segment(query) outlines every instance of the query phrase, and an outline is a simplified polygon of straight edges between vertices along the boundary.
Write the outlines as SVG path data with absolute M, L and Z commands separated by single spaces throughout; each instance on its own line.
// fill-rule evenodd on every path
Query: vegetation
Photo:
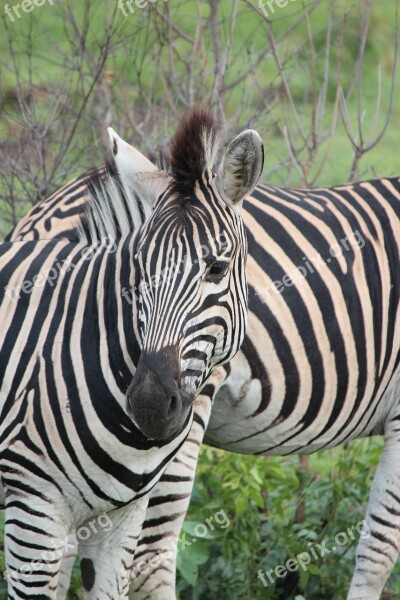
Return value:
M 293 185 L 329 185 L 359 178 L 399 174 L 398 143 L 400 105 L 393 79 L 397 55 L 395 2 L 372 4 L 367 0 L 290 2 L 266 18 L 253 0 L 181 0 L 173 3 L 157 0 L 125 17 L 114 2 L 68 1 L 36 8 L 13 22 L 3 13 L 4 34 L 0 39 L 0 232 L 5 233 L 31 205 L 92 164 L 102 164 L 107 126 L 111 124 L 126 138 L 145 149 L 162 149 L 183 108 L 199 101 L 213 108 L 229 131 L 248 124 L 260 130 L 266 147 L 265 182 Z M 381 448 L 380 440 L 360 440 L 343 447 L 314 454 L 308 459 L 293 457 L 245 457 L 203 447 L 189 513 L 184 529 L 189 535 L 214 512 L 223 510 L 229 519 L 229 527 L 217 527 L 178 554 L 178 591 L 180 600 L 212 600 L 228 596 L 232 600 L 343 600 L 352 574 L 356 542 L 350 539 L 346 544 L 265 587 L 258 576 L 325 541 L 331 549 L 335 537 L 363 520 L 371 481 Z M 384 599 L 400 598 L 400 567 L 396 567 L 386 587 Z M 69 599 L 83 598 L 79 572 L 76 566 Z M 0 572 L 5 570 L 2 534 L 5 516 L 0 513 Z M 6 598 L 5 582 L 0 578 L 0 599 Z

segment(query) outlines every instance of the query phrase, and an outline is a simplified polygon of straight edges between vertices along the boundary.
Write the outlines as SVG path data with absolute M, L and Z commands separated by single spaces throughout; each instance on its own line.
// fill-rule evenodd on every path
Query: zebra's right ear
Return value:
M 152 206 L 156 200 L 166 189 L 170 182 L 170 177 L 166 172 L 161 170 L 135 148 L 123 140 L 112 128 L 108 128 L 109 140 L 117 171 L 123 183 L 132 193 L 139 191 Z

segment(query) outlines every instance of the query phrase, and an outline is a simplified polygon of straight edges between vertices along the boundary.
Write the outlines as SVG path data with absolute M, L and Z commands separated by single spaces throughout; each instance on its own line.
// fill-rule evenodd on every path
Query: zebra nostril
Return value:
M 167 420 L 171 420 L 177 416 L 177 414 L 179 414 L 181 407 L 180 395 L 178 393 L 174 394 L 170 397 L 170 402 L 167 415 Z

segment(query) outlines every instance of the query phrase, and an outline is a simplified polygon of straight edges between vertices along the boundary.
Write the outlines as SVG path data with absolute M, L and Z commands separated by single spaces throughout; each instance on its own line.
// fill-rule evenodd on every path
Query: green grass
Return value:
M 18 66 L 28 85 L 30 81 L 50 89 L 64 79 L 71 87 L 76 79 L 65 66 L 61 53 L 72 53 L 69 38 L 75 39 L 70 29 L 64 30 L 56 8 L 45 5 L 11 23 L 6 21 L 14 47 L 19 51 Z M 363 74 L 363 102 L 365 133 L 367 139 L 371 129 L 377 96 L 377 69 L 380 64 L 382 71 L 382 100 L 380 126 L 387 109 L 394 49 L 394 29 L 395 7 L 389 2 L 384 4 L 373 3 Z M 341 75 L 344 91 L 349 88 L 358 48 L 358 13 L 355 1 L 336 1 L 333 13 L 332 50 L 326 122 L 332 118 L 333 102 L 336 91 L 336 58 L 339 39 L 343 35 L 341 51 Z M 309 86 L 311 70 L 306 28 L 304 24 L 294 31 L 279 50 L 281 59 L 290 78 L 291 90 L 306 130 L 311 118 L 311 105 L 304 101 L 304 94 Z M 263 50 L 268 43 L 264 22 L 258 14 L 249 10 L 244 3 L 239 3 L 239 13 L 233 40 L 227 83 L 247 71 L 250 58 Z M 264 140 L 266 149 L 265 182 L 279 184 L 286 180 L 286 169 L 275 167 L 288 159 L 288 150 L 280 130 L 285 114 L 294 133 L 295 127 L 286 103 L 276 102 L 272 106 L 268 106 L 256 124 Z M 150 52 L 153 29 L 147 30 L 145 10 L 138 10 L 126 18 L 119 14 L 120 28 L 115 40 L 130 39 L 132 57 L 143 53 L 140 78 L 145 90 L 154 90 L 162 100 L 164 94 L 162 85 L 155 77 L 156 72 Z M 380 144 L 362 160 L 358 176 L 364 178 L 376 175 L 392 175 L 398 172 L 397 145 L 397 133 L 400 123 L 400 103 L 395 102 L 389 129 Z M 271 57 L 267 57 L 256 69 L 257 87 L 251 78 L 225 97 L 228 114 L 232 114 L 244 96 L 249 96 L 249 104 L 244 106 L 242 120 L 245 121 L 259 101 L 266 86 L 273 82 L 278 83 L 276 67 Z M 348 179 L 353 151 L 343 126 L 339 125 L 330 143 L 329 159 L 316 183 L 323 185 L 342 183 Z M 139 110 L 146 100 L 138 90 L 138 65 L 123 52 L 116 51 L 105 66 L 114 73 L 114 90 L 124 86 L 128 91 L 129 102 Z M 309 16 L 316 54 L 317 83 L 322 83 L 325 37 L 329 3 L 325 1 Z M 90 23 L 87 49 L 95 56 L 104 28 L 104 4 L 98 3 L 88 17 Z M 274 32 L 276 38 L 294 23 L 303 10 L 300 0 L 276 11 L 273 16 Z M 183 8 L 171 4 L 174 21 L 188 36 L 195 36 L 196 2 L 188 1 Z M 0 36 L 0 54 L 5 57 L 0 74 L 3 90 L 12 89 L 15 84 L 15 72 L 10 57 L 7 36 Z M 102 150 L 92 132 L 80 151 L 79 170 L 101 160 Z M 213 78 L 213 45 L 209 39 L 205 45 L 203 61 L 209 66 L 205 86 L 211 86 Z M 229 20 L 232 2 L 225 0 L 221 2 L 220 15 Z M 180 40 L 176 49 L 184 58 L 190 54 L 189 42 Z M 167 67 L 169 58 L 168 46 L 165 42 L 159 61 Z M 0 117 L 0 134 L 10 135 L 8 120 Z M 186 69 L 183 62 L 177 62 L 177 76 L 179 81 L 184 80 Z M 298 186 L 303 180 L 294 168 L 289 183 Z M 31 38 L 34 50 L 31 58 L 24 57 L 24 49 Z M 83 0 L 75 3 L 78 23 L 82 18 Z M 317 167 L 328 146 L 324 143 L 316 160 Z M 17 119 L 12 102 L 4 109 Z M 356 102 L 350 102 L 350 111 L 355 119 Z M 222 41 L 227 38 L 227 24 L 222 29 Z M 73 52 L 79 57 L 79 49 L 73 40 Z M 348 13 L 346 28 L 342 27 L 344 13 Z M 202 12 L 208 14 L 208 4 L 202 3 Z M 241 123 L 227 122 L 233 129 Z M 42 112 L 46 115 L 49 109 L 46 105 Z M 160 130 L 160 141 L 166 133 Z M 76 62 L 74 56 L 69 56 L 69 61 Z

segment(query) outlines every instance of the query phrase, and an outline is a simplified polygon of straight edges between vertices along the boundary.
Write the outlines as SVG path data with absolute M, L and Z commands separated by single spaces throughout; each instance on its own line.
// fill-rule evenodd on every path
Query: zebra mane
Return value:
M 186 113 L 182 119 L 179 127 L 172 141 L 169 160 L 169 173 L 172 178 L 170 189 L 178 198 L 184 201 L 188 199 L 192 194 L 205 169 L 212 169 L 222 146 L 221 136 L 215 120 L 212 114 L 202 108 L 195 108 Z
M 115 240 L 138 230 L 151 212 L 147 202 L 142 200 L 138 191 L 134 194 L 124 183 L 118 175 L 115 165 L 108 160 L 105 168 L 93 173 L 88 182 L 88 193 L 89 199 L 84 208 L 80 221 L 76 226 L 78 239 L 89 243 L 104 242 L 110 239 Z
M 150 214 L 151 210 L 148 202 L 141 199 L 139 185 L 134 194 L 119 176 L 114 161 L 107 164 L 105 169 L 96 171 L 91 177 L 88 184 L 89 200 L 86 205 L 80 221 L 76 227 L 78 240 L 92 243 L 110 239 L 114 240 L 137 231 Z M 214 118 L 211 113 L 201 108 L 195 108 L 185 114 L 172 141 L 169 156 L 163 155 L 158 157 L 158 164 L 170 177 L 169 189 L 183 206 L 189 201 L 197 183 L 206 169 L 212 169 L 222 145 L 221 137 Z

